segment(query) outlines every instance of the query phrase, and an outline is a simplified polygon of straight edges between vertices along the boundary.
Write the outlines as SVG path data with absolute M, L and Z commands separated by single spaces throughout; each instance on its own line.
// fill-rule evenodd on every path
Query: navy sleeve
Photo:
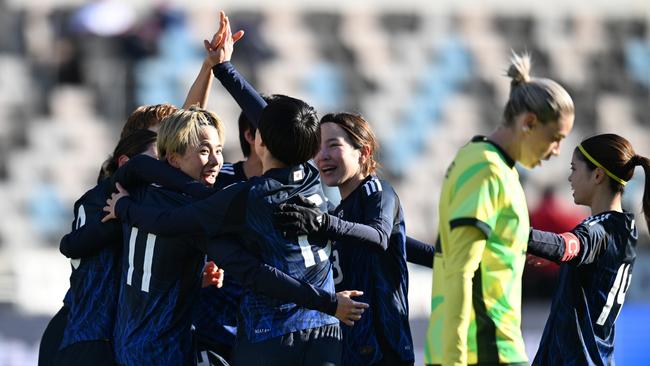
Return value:
M 363 223 L 356 223 L 342 220 L 332 215 L 328 217 L 328 224 L 326 230 L 326 234 L 336 239 L 343 238 L 349 238 L 354 239 L 362 243 L 381 250 L 387 250 L 388 244 L 394 221 L 395 213 L 397 209 L 395 195 L 380 189 L 377 189 L 373 192 L 366 190 L 362 192 L 364 202 Z
M 214 75 L 222 84 L 238 104 L 250 122 L 257 128 L 262 111 L 268 105 L 261 96 L 239 73 L 229 61 L 215 65 L 212 70 Z
M 433 260 L 435 252 L 435 246 L 427 243 L 421 242 L 411 237 L 407 236 L 406 241 L 406 253 L 408 262 L 431 268 L 433 267 Z
M 327 237 L 335 239 L 352 239 L 357 242 L 382 250 L 386 250 L 388 241 L 382 241 L 382 236 L 379 230 L 371 226 L 353 222 L 343 220 L 333 215 L 328 214 L 326 233 Z
M 333 315 L 336 313 L 337 303 L 336 295 L 303 281 L 295 279 L 274 267 L 262 263 L 259 259 L 248 252 L 233 238 L 222 237 L 208 246 L 208 258 L 224 269 L 226 274 L 231 275 L 245 287 L 257 293 L 284 301 L 294 303 L 299 306 Z
M 564 238 L 559 234 L 533 229 L 531 229 L 529 236 L 527 253 L 552 261 L 559 263 L 564 256 L 565 246 Z
M 553 261 L 557 263 L 564 262 L 577 266 L 579 265 L 592 263 L 606 247 L 607 241 L 607 236 L 603 227 L 599 222 L 593 225 L 581 224 L 574 228 L 571 232 L 559 234 L 532 229 L 529 237 L 528 248 L 528 253 Z
M 158 183 L 165 187 L 175 191 L 184 193 L 196 198 L 204 198 L 214 193 L 214 190 L 209 188 L 185 174 L 182 171 L 171 166 L 167 163 L 143 154 L 132 157 L 132 158 L 115 172 L 112 178 L 113 183 L 118 182 L 125 188 L 135 187 L 145 184 Z
M 129 197 L 123 197 L 117 203 L 115 208 L 116 214 L 121 221 L 131 226 L 137 227 L 149 233 L 166 236 L 196 234 L 202 230 L 201 222 L 194 218 L 195 214 L 194 208 L 190 205 L 172 209 L 166 209 L 138 204 Z
M 103 249 L 117 243 L 121 245 L 122 235 L 121 224 L 115 220 L 105 223 L 101 223 L 99 216 L 101 215 L 97 214 L 87 216 L 85 225 L 75 229 L 73 221 L 73 230 L 69 233 L 63 236 L 60 242 L 60 252 L 65 256 L 69 258 L 81 258 L 93 256 L 97 254 Z
M 207 198 L 182 207 L 171 209 L 164 209 L 141 205 L 135 202 L 129 197 L 124 197 L 117 202 L 115 209 L 117 216 L 125 223 L 131 226 L 135 226 L 150 233 L 158 235 L 173 235 L 196 234 L 202 231 L 206 236 L 211 237 L 231 233 L 239 233 L 245 230 L 245 220 L 247 197 L 249 185 L 245 182 L 233 185 L 221 191 L 216 192 Z
M 575 265 L 580 265 L 593 263 L 607 247 L 607 233 L 601 222 L 595 222 L 593 221 L 588 224 L 582 223 L 572 230 L 572 232 L 579 240 L 579 252 L 576 257 L 572 259 L 569 263 Z

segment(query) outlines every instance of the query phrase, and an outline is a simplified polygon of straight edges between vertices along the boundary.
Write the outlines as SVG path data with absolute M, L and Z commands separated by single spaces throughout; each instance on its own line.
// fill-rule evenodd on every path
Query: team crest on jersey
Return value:
M 368 196 L 376 192 L 381 192 L 382 190 L 382 186 L 379 180 L 377 179 L 371 179 L 363 185 L 365 191 Z

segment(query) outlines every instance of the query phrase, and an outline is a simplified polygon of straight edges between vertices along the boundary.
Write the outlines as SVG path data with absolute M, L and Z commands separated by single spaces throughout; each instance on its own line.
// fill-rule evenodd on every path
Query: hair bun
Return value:
M 513 51 L 512 56 L 510 60 L 511 63 L 507 71 L 506 75 L 511 78 L 511 87 L 513 88 L 522 84 L 529 82 L 531 79 L 530 73 L 531 67 L 531 59 L 529 54 L 525 53 L 521 56 Z

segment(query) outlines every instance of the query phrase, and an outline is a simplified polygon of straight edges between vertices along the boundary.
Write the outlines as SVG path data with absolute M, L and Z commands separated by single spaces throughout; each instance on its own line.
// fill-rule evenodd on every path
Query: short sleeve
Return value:
M 499 196 L 502 190 L 502 182 L 495 168 L 489 164 L 481 163 L 469 168 L 458 177 L 451 193 L 449 205 L 449 222 L 451 229 L 461 226 L 473 226 L 477 228 L 484 234 L 486 238 L 489 237 L 495 225 L 496 214 L 498 209 L 498 202 Z

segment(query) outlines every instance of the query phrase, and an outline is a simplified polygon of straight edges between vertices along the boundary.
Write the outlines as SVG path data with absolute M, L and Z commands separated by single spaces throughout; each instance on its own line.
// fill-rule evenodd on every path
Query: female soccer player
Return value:
M 109 341 L 112 337 L 118 290 L 119 266 L 122 232 L 121 225 L 113 223 L 101 223 L 103 206 L 112 189 L 109 179 L 103 179 L 95 187 L 84 194 L 74 205 L 74 218 L 71 232 L 63 237 L 60 244 L 60 249 L 63 254 L 71 259 L 72 271 L 70 278 L 70 288 L 64 299 L 64 305 L 44 334 L 38 364 L 73 365 L 95 364 L 102 365 L 113 365 L 112 347 Z M 121 139 L 104 169 L 108 176 L 132 157 L 142 153 L 155 157 L 156 153 L 155 149 L 156 133 L 148 130 L 139 130 Z M 61 324 L 59 335 L 53 334 L 51 330 L 55 323 Z
M 530 229 L 525 196 L 514 164 L 518 162 L 525 167 L 532 168 L 560 152 L 560 142 L 572 129 L 574 117 L 574 106 L 570 96 L 558 83 L 548 79 L 529 77 L 530 57 L 514 55 L 507 74 L 512 78 L 510 96 L 504 110 L 503 124 L 487 137 L 477 136 L 460 149 L 447 171 L 443 184 L 439 204 L 439 227 L 440 241 L 435 258 L 432 292 L 432 309 L 425 347 L 425 363 L 451 365 L 482 364 L 527 364 L 527 359 L 520 327 L 521 311 L 521 279 Z
M 642 166 L 645 172 L 645 190 L 643 198 L 643 206 L 646 222 L 650 224 L 650 160 L 635 153 L 630 143 L 624 138 L 614 134 L 602 134 L 585 139 L 574 150 L 569 178 L 575 203 L 591 207 L 591 215 L 569 232 L 560 234 L 532 230 L 529 245 L 529 253 L 561 263 L 559 283 L 538 351 L 533 362 L 534 365 L 568 365 L 583 364 L 606 365 L 613 364 L 615 322 L 623 303 L 626 292 L 630 285 L 632 270 L 636 256 L 637 230 L 633 213 L 622 211 L 621 200 L 625 184 L 632 178 L 636 166 Z
M 354 288 L 364 292 L 363 298 L 370 306 L 365 316 L 352 327 L 343 327 L 343 365 L 412 365 L 414 360 L 413 347 L 408 318 L 408 272 L 406 264 L 405 230 L 403 213 L 398 196 L 388 182 L 375 176 L 377 164 L 373 156 L 378 147 L 374 134 L 365 120 L 360 116 L 348 113 L 326 114 L 320 121 L 321 137 L 321 148 L 315 159 L 323 181 L 329 186 L 338 187 L 342 200 L 338 207 L 332 211 L 332 216 L 348 221 L 367 225 L 374 229 L 379 237 L 375 246 L 362 245 L 352 238 L 338 238 L 333 247 L 332 258 L 335 271 L 334 279 L 337 289 Z

